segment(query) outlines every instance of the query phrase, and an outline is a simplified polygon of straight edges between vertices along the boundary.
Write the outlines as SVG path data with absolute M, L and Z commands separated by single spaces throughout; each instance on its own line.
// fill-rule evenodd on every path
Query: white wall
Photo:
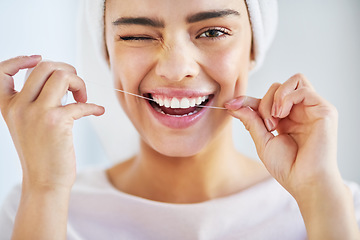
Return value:
M 340 114 L 339 133 L 339 165 L 344 178 L 360 182 L 360 160 L 358 154 L 360 130 L 360 107 L 360 30 L 358 26 L 360 22 L 360 0 L 336 0 L 320 1 L 305 0 L 301 1 L 289 0 L 279 0 L 280 19 L 278 33 L 262 70 L 251 77 L 249 85 L 249 94 L 258 97 L 263 95 L 272 82 L 283 82 L 292 75 L 298 72 L 304 73 L 312 82 L 318 92 L 336 106 Z M 76 43 L 75 38 L 76 33 L 77 1 L 71 0 L 55 0 L 51 1 L 41 0 L 16 0 L 12 1 L 0 1 L 0 61 L 17 55 L 42 54 L 45 58 L 75 64 Z M 14 184 L 21 181 L 21 171 L 15 150 L 5 124 L 1 118 L 0 123 L 0 203 Z M 94 130 L 90 126 L 88 119 L 78 121 L 75 125 L 75 145 L 80 169 L 85 166 L 109 163 Z M 248 135 L 236 120 L 235 139 L 239 148 L 251 156 L 256 157 L 253 145 Z M 20 73 L 16 81 L 21 82 L 24 74 Z

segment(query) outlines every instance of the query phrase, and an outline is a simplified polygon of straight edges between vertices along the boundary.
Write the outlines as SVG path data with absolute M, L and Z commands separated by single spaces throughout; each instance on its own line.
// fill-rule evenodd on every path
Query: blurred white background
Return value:
M 360 27 L 360 0 L 335 0 L 319 1 L 305 0 L 301 1 L 289 0 L 279 0 L 279 22 L 278 31 L 273 45 L 261 70 L 249 78 L 249 96 L 262 97 L 273 82 L 284 82 L 292 75 L 298 72 L 304 73 L 311 81 L 319 93 L 338 108 L 339 114 L 339 145 L 338 156 L 340 169 L 344 178 L 360 183 L 360 158 L 358 152 L 360 145 L 360 120 Z M 44 58 L 56 61 L 63 61 L 77 66 L 76 55 L 77 49 L 76 32 L 76 26 L 78 11 L 78 2 L 73 0 L 34 0 L 30 1 L 22 0 L 7 1 L 1 0 L 0 5 L 0 61 L 19 55 L 41 54 Z M 90 118 L 77 121 L 74 128 L 75 142 L 79 170 L 91 166 L 107 166 L 116 160 L 113 154 L 108 152 L 103 146 L 91 124 Z M 16 152 L 6 126 L 1 117 L 0 122 L 0 204 L 12 187 L 21 181 L 21 169 Z M 256 153 L 249 135 L 238 121 L 235 121 L 235 138 L 238 149 L 255 158 Z M 125 134 L 125 141 L 136 142 L 136 134 L 131 135 Z M 24 70 L 16 78 L 17 85 L 23 81 Z M 89 85 L 89 95 L 98 89 Z M 104 106 L 110 110 L 114 106 Z M 106 120 L 106 115 L 98 121 Z M 111 117 L 111 111 L 106 114 Z M 127 151 L 126 147 L 121 151 Z

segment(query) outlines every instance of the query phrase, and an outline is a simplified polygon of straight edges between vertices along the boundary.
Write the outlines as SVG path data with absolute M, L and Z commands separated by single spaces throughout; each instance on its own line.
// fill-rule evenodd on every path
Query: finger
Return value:
M 225 107 L 229 110 L 233 110 L 231 111 L 237 110 L 243 107 L 249 107 L 257 111 L 261 100 L 259 99 L 247 96 L 240 96 L 230 101 L 226 103 L 225 102 Z
M 290 112 L 294 105 L 301 103 L 305 106 L 310 106 L 314 107 L 322 103 L 321 99 L 322 100 L 314 91 L 308 88 L 300 88 L 290 93 L 284 97 L 282 101 L 281 110 L 279 114 L 279 118 L 283 118 L 287 117 L 290 113 Z
M 307 79 L 303 74 L 297 74 L 293 76 L 279 87 L 274 96 L 274 103 L 272 109 L 272 116 L 277 117 L 279 117 L 281 114 L 282 109 L 281 109 L 284 98 L 289 94 L 295 90 L 300 88 L 304 88 L 305 87 L 313 90 L 313 88 L 309 81 Z
M 19 98 L 20 101 L 31 102 L 35 100 L 39 95 L 45 83 L 52 74 L 57 70 L 62 70 L 70 72 L 76 74 L 75 68 L 68 64 L 57 62 L 53 62 L 45 61 L 39 63 L 34 69 L 25 83 L 20 95 Z
M 79 119 L 83 117 L 92 115 L 96 116 L 100 116 L 104 114 L 106 112 L 105 111 L 104 107 L 96 105 L 97 104 L 81 103 L 74 103 L 64 106 L 64 110 L 66 111 L 66 115 L 67 114 L 75 120 Z
M 86 88 L 84 81 L 79 77 L 75 74 L 68 71 L 60 70 L 55 70 L 51 76 L 46 82 L 37 100 L 37 101 L 42 103 L 48 106 L 57 106 L 61 105 L 61 99 L 68 90 L 73 92 L 74 99 L 78 102 L 86 103 L 87 99 Z
M 259 157 L 263 160 L 265 158 L 263 158 L 266 146 L 269 142 L 270 140 L 274 138 L 274 135 L 270 132 L 267 129 L 262 119 L 258 114 L 257 112 L 253 110 L 249 107 L 244 107 L 234 111 L 228 111 L 231 115 L 238 119 L 244 124 L 245 128 L 249 131 L 252 138 L 255 144 Z
M 13 76 L 21 69 L 31 68 L 37 65 L 40 60 L 41 60 L 41 56 L 37 55 L 33 55 L 35 56 L 23 56 L 14 58 L 1 62 L 0 63 L 0 107 L 6 105 L 9 100 L 16 92 L 14 88 L 14 81 L 12 77 Z
M 259 106 L 259 110 L 258 110 L 268 130 L 269 131 L 273 131 L 276 127 L 278 123 L 278 119 L 273 117 L 271 113 L 273 104 L 274 102 L 274 97 L 275 93 L 281 85 L 280 83 L 274 83 L 269 89 L 265 95 L 262 99 Z
M 41 55 L 34 55 L 30 56 L 20 56 L 6 60 L 2 62 L 0 62 L 0 72 L 9 76 L 14 76 L 18 71 L 22 69 L 31 68 L 37 65 L 41 59 Z

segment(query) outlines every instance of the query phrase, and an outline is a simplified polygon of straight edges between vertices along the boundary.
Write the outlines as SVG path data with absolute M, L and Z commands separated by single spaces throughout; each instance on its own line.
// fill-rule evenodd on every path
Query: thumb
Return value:
M 255 106 L 253 101 L 248 96 L 247 99 L 243 102 L 241 107 L 237 109 L 233 110 L 228 109 L 228 113 L 241 121 L 249 132 L 255 144 L 258 155 L 262 161 L 264 160 L 263 156 L 264 156 L 265 149 L 267 145 L 274 137 L 272 133 L 268 131 L 262 119 L 258 113 L 256 103 Z M 247 102 L 247 100 L 252 102 L 249 105 Z
M 76 120 L 80 119 L 80 118 L 92 115 L 99 116 L 103 115 L 105 112 L 105 111 L 104 107 L 95 104 L 85 103 L 77 102 L 79 103 L 74 103 L 64 106 L 65 110 L 69 116 Z

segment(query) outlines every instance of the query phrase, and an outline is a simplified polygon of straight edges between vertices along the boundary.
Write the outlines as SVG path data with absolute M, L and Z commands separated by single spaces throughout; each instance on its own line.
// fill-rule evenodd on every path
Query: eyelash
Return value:
M 127 41 L 146 41 L 153 40 L 155 39 L 151 37 L 139 36 L 127 36 L 125 37 L 119 36 L 120 40 Z
M 213 28 L 209 28 L 205 31 L 198 35 L 195 39 L 206 38 L 207 38 L 210 40 L 215 40 L 220 39 L 224 37 L 229 36 L 231 35 L 229 30 L 225 28 L 221 27 L 217 27 Z M 156 39 L 149 36 L 119 36 L 120 40 L 125 41 L 149 41 L 156 40 Z M 206 36 L 206 33 L 212 32 L 210 31 L 214 31 L 218 34 L 219 32 L 221 35 L 213 37 Z
M 229 30 L 225 28 L 221 27 L 217 27 L 213 28 L 208 28 L 208 29 L 197 36 L 196 39 L 203 38 L 209 38 L 211 40 L 215 40 L 220 39 L 224 37 L 229 36 L 231 35 Z M 222 34 L 219 36 L 212 37 L 206 36 L 206 33 L 212 32 L 210 31 L 213 31 L 217 33 L 217 34 L 220 33 Z

